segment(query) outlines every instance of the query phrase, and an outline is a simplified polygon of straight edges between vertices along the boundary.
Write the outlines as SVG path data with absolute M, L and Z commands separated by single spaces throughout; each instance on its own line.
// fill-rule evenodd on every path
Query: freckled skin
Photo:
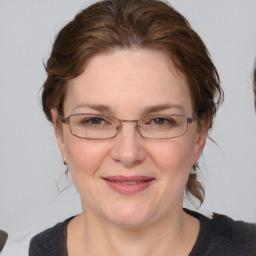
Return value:
M 57 138 L 61 152 L 69 165 L 74 183 L 81 197 L 83 208 L 87 216 L 95 216 L 105 222 L 129 227 L 149 225 L 158 221 L 168 219 L 173 213 L 182 211 L 183 194 L 190 170 L 195 160 L 199 158 L 204 146 L 206 134 L 198 132 L 196 122 L 188 125 L 187 133 L 180 137 L 167 140 L 153 140 L 142 138 L 135 129 L 135 123 L 125 123 L 120 134 L 116 138 L 103 141 L 85 140 L 74 137 L 70 132 L 68 125 L 63 124 L 63 136 Z M 167 109 L 159 112 L 163 114 L 184 114 L 188 117 L 192 117 L 192 109 L 191 98 L 184 74 L 178 74 L 172 64 L 161 51 L 148 50 L 137 50 L 116 50 L 112 53 L 100 54 L 93 57 L 84 71 L 80 76 L 70 81 L 64 106 L 64 112 L 65 116 L 76 113 L 99 113 L 95 110 L 85 107 L 76 108 L 81 104 L 102 104 L 108 106 L 117 118 L 131 120 L 141 118 L 143 109 L 151 105 L 168 104 L 175 104 L 180 105 L 182 109 Z M 118 193 L 110 188 L 101 177 L 112 175 L 123 175 L 127 176 L 140 175 L 153 177 L 155 181 L 145 190 L 133 195 L 125 195 Z M 54 120 L 56 120 L 56 111 L 52 110 Z

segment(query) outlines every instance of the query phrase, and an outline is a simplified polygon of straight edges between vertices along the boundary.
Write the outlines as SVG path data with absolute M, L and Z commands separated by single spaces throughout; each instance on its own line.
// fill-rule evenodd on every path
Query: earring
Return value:
M 198 162 L 195 158 L 195 162 L 190 171 L 191 176 L 192 175 L 196 175 L 197 174 Z
M 66 170 L 65 171 L 65 175 L 67 175 L 69 171 L 69 168 L 67 163 L 66 162 L 65 157 L 63 160 L 63 164 L 67 166 Z

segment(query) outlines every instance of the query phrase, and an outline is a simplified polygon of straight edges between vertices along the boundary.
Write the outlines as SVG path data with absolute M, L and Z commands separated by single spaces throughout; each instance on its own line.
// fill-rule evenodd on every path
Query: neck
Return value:
M 68 226 L 68 234 L 70 234 L 68 241 L 68 249 L 69 255 L 94 255 L 101 256 L 105 255 L 122 256 L 151 256 L 149 255 L 159 256 L 172 254 L 173 255 L 188 255 L 196 241 L 199 231 L 199 224 L 198 220 L 185 213 L 181 209 L 179 213 L 175 212 L 160 221 L 159 220 L 154 223 L 143 225 L 139 227 L 126 227 L 114 225 L 92 215 L 86 211 L 72 220 Z

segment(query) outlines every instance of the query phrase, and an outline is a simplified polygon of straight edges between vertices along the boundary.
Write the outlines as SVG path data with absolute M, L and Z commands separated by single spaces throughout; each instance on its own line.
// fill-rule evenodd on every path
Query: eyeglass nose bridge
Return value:
M 122 126 L 122 123 L 132 122 L 137 124 L 136 125 L 135 128 L 140 135 L 141 136 L 143 137 L 140 132 L 139 129 L 139 123 L 138 125 L 139 120 L 120 120 L 119 118 L 118 122 L 119 120 L 119 124 L 116 128 L 117 133 L 116 134 L 114 137 L 115 137 L 121 132 L 123 124 Z

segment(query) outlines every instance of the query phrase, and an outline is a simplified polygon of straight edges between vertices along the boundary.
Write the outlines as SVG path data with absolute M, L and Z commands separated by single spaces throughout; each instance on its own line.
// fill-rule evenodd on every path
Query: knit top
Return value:
M 208 218 L 203 215 L 196 212 L 185 209 L 183 210 L 200 221 L 200 231 L 196 242 L 192 250 L 188 256 L 256 256 L 256 225 L 240 221 L 235 221 L 226 216 L 214 213 L 212 219 Z M 66 243 L 67 237 L 67 226 L 69 222 L 73 217 L 72 217 L 58 224 L 51 228 L 46 230 L 31 239 L 29 251 L 29 256 L 68 256 Z

